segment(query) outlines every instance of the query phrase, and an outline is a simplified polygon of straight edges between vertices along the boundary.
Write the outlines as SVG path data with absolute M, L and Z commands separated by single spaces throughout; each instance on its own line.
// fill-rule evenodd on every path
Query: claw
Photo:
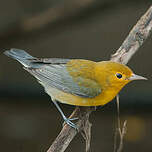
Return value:
M 71 121 L 73 120 L 77 120 L 79 118 L 66 118 L 65 116 L 63 125 L 65 125 L 65 123 L 72 127 L 73 128 L 77 130 L 78 130 L 78 126 Z
M 78 125 L 76 125 L 72 122 L 71 121 L 79 119 L 77 118 L 68 118 L 66 117 L 61 109 L 56 101 L 52 99 L 53 102 L 61 114 L 64 120 L 63 126 L 64 124 L 65 126 L 65 122 L 67 124 L 78 131 L 80 129 L 76 126 Z
M 74 118 L 67 118 L 71 121 L 80 119 L 76 117 Z

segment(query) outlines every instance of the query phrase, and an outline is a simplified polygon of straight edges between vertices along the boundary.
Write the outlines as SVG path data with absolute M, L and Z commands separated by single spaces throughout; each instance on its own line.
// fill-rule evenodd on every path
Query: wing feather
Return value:
M 83 97 L 92 98 L 100 94 L 101 92 L 101 86 L 94 80 L 90 78 L 86 78 L 81 75 L 80 74 L 77 78 L 77 81 L 74 80 L 67 69 L 67 65 L 62 63 L 58 63 L 57 64 L 57 60 L 54 64 L 46 64 L 41 63 L 42 64 L 42 65 L 37 68 L 31 68 L 33 67 L 27 68 L 25 68 L 26 70 L 36 77 L 41 84 L 46 88 L 52 87 L 71 94 Z M 83 65 L 82 67 L 78 70 L 82 69 Z M 38 62 L 39 64 L 40 64 L 40 62 Z M 78 84 L 80 83 L 81 85 Z M 61 60 L 59 61 L 61 62 Z

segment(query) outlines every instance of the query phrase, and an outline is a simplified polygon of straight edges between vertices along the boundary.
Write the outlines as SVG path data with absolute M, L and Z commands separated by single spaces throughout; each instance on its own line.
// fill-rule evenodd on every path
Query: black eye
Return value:
M 122 74 L 118 73 L 116 73 L 117 78 L 121 79 L 122 78 Z

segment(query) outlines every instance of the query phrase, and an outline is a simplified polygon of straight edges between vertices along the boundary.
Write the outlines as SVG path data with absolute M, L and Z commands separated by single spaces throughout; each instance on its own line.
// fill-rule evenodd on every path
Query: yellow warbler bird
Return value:
M 43 58 L 45 59 L 33 57 L 24 51 L 17 49 L 13 49 L 4 52 L 4 54 L 18 61 L 23 65 L 25 70 L 32 74 L 40 83 L 44 87 L 46 92 L 51 96 L 52 100 L 61 114 L 65 122 L 76 129 L 77 127 L 71 120 L 66 117 L 60 108 L 56 101 L 67 104 L 79 106 L 95 106 L 104 105 L 112 100 L 126 84 L 133 80 L 141 80 L 139 79 L 147 80 L 144 77 L 134 74 L 130 68 L 122 64 L 110 61 L 106 61 L 96 62 L 88 60 L 76 59 L 69 59 L 47 58 Z

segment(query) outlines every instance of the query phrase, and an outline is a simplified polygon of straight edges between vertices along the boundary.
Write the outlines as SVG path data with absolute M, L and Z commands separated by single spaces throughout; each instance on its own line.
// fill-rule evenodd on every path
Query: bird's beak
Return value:
M 133 80 L 148 80 L 148 79 L 142 76 L 136 75 L 137 74 L 132 74 L 132 76 L 128 79 L 132 81 Z

